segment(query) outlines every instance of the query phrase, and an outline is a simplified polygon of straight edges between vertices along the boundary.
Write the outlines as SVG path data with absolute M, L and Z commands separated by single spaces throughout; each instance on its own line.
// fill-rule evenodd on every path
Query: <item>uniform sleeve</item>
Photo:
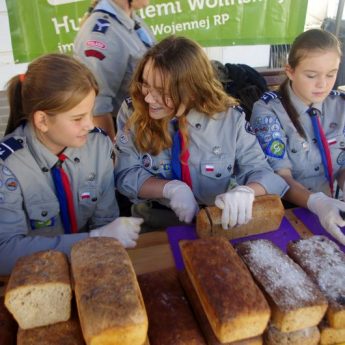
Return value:
M 98 136 L 98 145 L 92 145 L 95 151 L 93 155 L 98 156 L 98 169 L 100 170 L 100 174 L 99 178 L 101 182 L 101 187 L 100 200 L 98 200 L 96 208 L 89 225 L 91 229 L 99 227 L 109 223 L 119 216 L 119 211 L 117 201 L 115 196 L 114 173 L 113 158 L 114 151 L 112 143 L 108 136 L 98 133 L 94 135 Z
M 270 103 L 266 104 L 264 101 L 260 100 L 254 104 L 251 119 L 251 125 L 266 156 L 267 156 L 269 163 L 275 172 L 281 169 L 290 169 L 293 168 L 286 152 L 287 146 L 287 140 L 286 135 L 276 114 L 273 107 Z M 279 102 L 277 99 L 270 102 Z
M 284 179 L 273 172 L 266 159 L 255 136 L 250 127 L 249 123 L 246 122 L 244 114 L 241 114 L 238 118 L 237 127 L 238 129 L 236 147 L 236 159 L 235 172 L 237 180 L 240 184 L 247 184 L 251 182 L 255 182 L 260 184 L 264 187 L 268 194 L 277 194 L 281 196 L 288 190 L 288 186 Z
M 52 237 L 46 237 L 38 236 L 34 237 L 28 236 L 28 226 L 25 211 L 23 208 L 24 202 L 21 189 L 16 177 L 5 168 L 6 174 L 3 173 L 5 167 L 0 162 L 0 181 L 1 185 L 0 190 L 0 275 L 9 275 L 15 263 L 19 257 L 39 251 L 52 249 L 64 252 L 68 255 L 73 244 L 89 235 L 84 233 L 72 235 L 64 235 Z
M 126 39 L 119 39 L 116 31 L 116 27 L 111 26 L 104 33 L 93 31 L 98 19 L 94 19 L 90 18 L 83 26 L 77 36 L 74 47 L 74 53 L 94 74 L 100 86 L 100 91 L 96 98 L 94 109 L 94 116 L 113 111 L 113 102 L 120 88 L 125 75 L 130 57 L 127 46 L 123 43 Z M 109 24 L 111 23 L 109 19 Z
M 126 130 L 125 125 L 132 111 L 124 101 L 117 117 L 117 125 L 118 131 L 116 137 L 115 152 L 116 156 L 115 169 L 115 181 L 116 187 L 119 191 L 121 193 L 128 197 L 132 202 L 137 203 L 143 200 L 138 197 L 138 193 L 143 183 L 149 178 L 154 176 L 142 166 L 141 161 L 142 156 L 135 146 L 133 139 L 133 132 Z

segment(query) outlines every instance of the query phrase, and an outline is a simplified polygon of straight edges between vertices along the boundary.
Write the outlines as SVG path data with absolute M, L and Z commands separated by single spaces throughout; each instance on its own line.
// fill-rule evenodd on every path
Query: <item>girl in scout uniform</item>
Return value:
M 117 119 L 118 132 L 116 139 L 116 184 L 120 191 L 137 204 L 146 200 L 157 200 L 169 206 L 182 222 L 191 222 L 197 211 L 199 204 L 211 205 L 215 204 L 222 209 L 222 224 L 224 229 L 248 222 L 251 218 L 254 195 L 271 194 L 284 194 L 287 188 L 285 181 L 273 172 L 269 166 L 254 135 L 241 110 L 235 106 L 235 102 L 223 91 L 222 87 L 215 77 L 213 69 L 206 55 L 198 44 L 186 38 L 173 36 L 163 40 L 147 52 L 136 70 L 131 86 L 132 100 L 128 99 L 123 104 Z
M 9 274 L 18 257 L 38 251 L 52 249 L 68 253 L 74 243 L 89 236 L 104 236 L 117 238 L 125 247 L 133 247 L 138 236 L 142 219 L 126 218 L 118 218 L 118 209 L 114 193 L 112 145 L 111 140 L 92 124 L 92 109 L 98 89 L 95 79 L 88 69 L 71 57 L 57 54 L 51 54 L 39 58 L 30 64 L 25 75 L 16 76 L 10 80 L 8 87 L 10 114 L 6 135 L 0 142 L 0 275 Z
M 74 43 L 74 55 L 89 67 L 96 77 L 100 87 L 100 91 L 96 99 L 94 111 L 96 125 L 104 129 L 113 141 L 115 135 L 113 117 L 115 118 L 123 101 L 128 95 L 129 82 L 136 64 L 146 51 L 155 41 L 153 34 L 140 17 L 134 12 L 149 4 L 149 0 L 92 0 L 89 15 L 79 30 Z
M 334 179 L 344 191 L 345 169 L 345 102 L 344 95 L 332 90 L 336 78 L 341 56 L 340 44 L 336 37 L 330 33 L 319 29 L 314 29 L 305 32 L 298 36 L 293 43 L 290 51 L 286 68 L 287 79 L 281 85 L 278 92 L 267 92 L 254 105 L 251 120 L 251 124 L 267 157 L 273 169 L 286 180 L 290 188 L 283 198 L 296 205 L 306 207 L 316 214 L 325 229 L 343 244 L 345 244 L 345 236 L 338 227 L 345 226 L 345 222 L 341 216 L 339 211 L 345 211 L 345 203 L 334 198 Z

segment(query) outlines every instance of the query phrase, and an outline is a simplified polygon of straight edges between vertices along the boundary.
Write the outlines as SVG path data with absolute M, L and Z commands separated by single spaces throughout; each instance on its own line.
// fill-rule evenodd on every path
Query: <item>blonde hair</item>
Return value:
M 14 77 L 7 83 L 7 92 L 10 108 L 10 112 L 9 119 L 6 130 L 6 134 L 11 132 L 25 120 L 31 121 L 33 114 L 37 111 L 43 111 L 52 116 L 71 109 L 77 105 L 93 90 L 98 94 L 98 86 L 96 80 L 90 70 L 84 65 L 72 57 L 61 54 L 47 54 L 35 60 L 29 64 L 27 72 L 23 75 Z
M 174 106 L 175 111 L 183 104 L 186 108 L 184 113 L 177 118 L 184 141 L 188 144 L 187 115 L 192 108 L 208 116 L 212 116 L 216 113 L 227 110 L 229 106 L 237 104 L 235 100 L 225 93 L 221 84 L 216 77 L 213 67 L 202 47 L 192 40 L 182 37 L 170 36 L 148 50 L 138 65 L 133 77 L 130 88 L 134 111 L 127 124 L 127 128 L 132 128 L 135 132 L 135 143 L 140 152 L 148 152 L 154 155 L 158 154 L 163 150 L 171 147 L 172 139 L 169 130 L 169 124 L 176 113 L 159 120 L 152 119 L 149 115 L 148 107 L 140 86 L 143 81 L 143 72 L 146 64 L 151 60 L 154 71 L 161 74 L 163 83 L 163 89 L 167 90 Z

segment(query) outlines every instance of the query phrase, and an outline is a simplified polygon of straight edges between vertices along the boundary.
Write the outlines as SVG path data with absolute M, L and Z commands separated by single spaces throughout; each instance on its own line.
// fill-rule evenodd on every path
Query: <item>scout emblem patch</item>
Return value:
M 55 217 L 52 218 L 44 221 L 38 220 L 30 220 L 30 224 L 32 229 L 34 230 L 36 229 L 40 229 L 48 227 L 51 227 L 55 225 Z
M 267 146 L 265 151 L 266 155 L 272 157 L 277 158 L 281 158 L 284 156 L 285 152 L 285 144 L 279 139 L 272 139 Z
M 146 168 L 151 168 L 153 163 L 152 158 L 149 154 L 144 154 L 142 157 L 142 165 Z
M 96 32 L 100 33 L 105 34 L 110 26 L 110 22 L 108 20 L 101 18 L 99 18 L 96 23 L 92 30 L 92 32 Z

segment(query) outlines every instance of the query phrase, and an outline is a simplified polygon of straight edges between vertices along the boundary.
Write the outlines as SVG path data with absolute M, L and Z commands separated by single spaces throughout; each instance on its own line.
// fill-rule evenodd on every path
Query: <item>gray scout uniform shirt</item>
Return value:
M 31 125 L 27 124 L 17 128 L 14 132 L 4 138 L 0 144 L 0 275 L 9 274 L 16 260 L 21 256 L 41 250 L 55 249 L 68 254 L 72 245 L 76 242 L 87 237 L 88 233 L 81 233 L 70 235 L 65 235 L 60 218 L 60 209 L 50 169 L 56 164 L 59 159 L 37 140 Z M 89 134 L 87 143 L 82 148 L 67 148 L 63 153 L 68 157 L 63 164 L 63 168 L 70 179 L 79 232 L 81 232 L 107 224 L 118 216 L 118 208 L 114 194 L 113 161 L 111 157 L 113 153 L 112 143 L 108 137 L 98 131 Z
M 155 42 L 154 36 L 139 16 L 134 15 L 133 19 L 129 18 L 122 9 L 110 0 L 101 0 L 95 9 L 104 12 L 93 12 L 83 25 L 78 33 L 74 42 L 74 55 L 82 61 L 94 74 L 100 86 L 100 93 L 97 95 L 94 110 L 94 116 L 110 112 L 115 118 L 123 100 L 129 95 L 128 86 L 136 65 L 138 61 L 148 49 L 139 37 L 134 29 L 136 21 L 144 29 L 153 43 Z
M 328 181 L 325 175 L 320 152 L 316 141 L 310 116 L 306 111 L 310 108 L 305 104 L 295 95 L 290 86 L 288 86 L 288 91 L 291 101 L 300 117 L 301 123 L 307 136 L 306 140 L 299 135 L 283 106 L 277 93 L 271 92 L 265 93 L 260 100 L 254 104 L 251 120 L 252 127 L 255 132 L 272 168 L 276 171 L 287 168 L 291 170 L 294 179 L 313 192 L 323 192 L 329 196 L 330 190 Z M 321 115 L 320 120 L 328 142 L 331 153 L 332 159 L 334 177 L 337 177 L 339 173 L 345 166 L 345 138 L 344 134 L 345 118 L 345 101 L 344 96 L 337 92 L 333 91 L 322 103 L 313 104 L 313 106 L 319 110 Z
M 193 110 L 187 115 L 189 138 L 189 148 L 190 156 L 189 163 L 194 195 L 199 204 L 213 205 L 217 195 L 224 193 L 238 184 L 242 185 L 251 182 L 258 182 L 266 189 L 267 193 L 283 195 L 287 191 L 288 187 L 284 180 L 273 172 L 269 166 L 255 137 L 251 132 L 249 123 L 245 121 L 244 113 L 231 107 L 225 112 L 215 114 L 212 118 Z M 171 166 L 171 149 L 166 149 L 155 157 L 146 152 L 139 152 L 134 145 L 132 130 L 128 133 L 124 130 L 124 125 L 132 112 L 131 108 L 124 102 L 117 119 L 118 130 L 115 149 L 116 155 L 115 177 L 116 185 L 120 192 L 127 196 L 134 202 L 140 202 L 138 193 L 143 183 L 149 178 L 153 176 L 165 179 L 172 179 Z M 169 124 L 172 137 L 174 132 L 173 124 Z

